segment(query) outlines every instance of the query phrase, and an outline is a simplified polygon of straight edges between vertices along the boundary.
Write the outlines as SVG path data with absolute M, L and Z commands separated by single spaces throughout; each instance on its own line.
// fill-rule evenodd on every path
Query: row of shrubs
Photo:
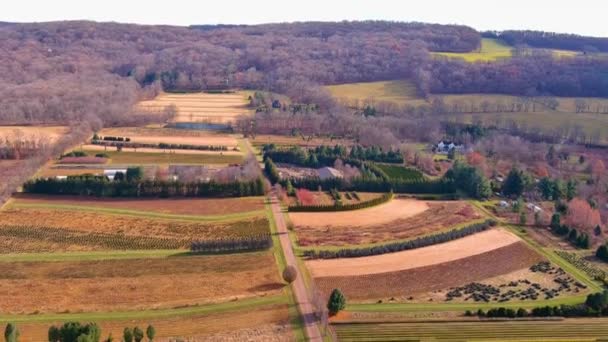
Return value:
M 93 137 L 92 142 L 99 141 L 108 141 L 125 142 L 129 142 L 132 140 L 128 137 L 110 136 L 105 136 L 101 137 L 96 134 Z
M 341 204 L 342 202 L 337 200 L 334 205 L 294 205 L 288 207 L 288 211 L 293 212 L 324 212 L 345 211 L 362 209 L 374 206 L 390 201 L 393 197 L 393 192 L 384 194 L 380 197 L 375 198 L 368 201 L 361 202 L 349 204 Z
M 560 217 L 559 212 L 553 215 L 550 226 L 551 230 L 554 234 L 559 236 L 566 237 L 569 242 L 575 246 L 581 248 L 586 249 L 590 248 L 590 239 L 588 233 L 580 232 L 574 228 L 571 228 L 566 225 L 560 224 Z
M 335 189 L 339 191 L 379 192 L 409 193 L 424 194 L 449 194 L 457 192 L 454 182 L 446 179 L 409 181 L 403 180 L 393 180 L 389 181 L 382 179 L 376 179 L 354 178 L 348 181 L 340 178 L 331 178 L 323 180 L 319 178 L 303 178 L 299 179 L 291 179 L 292 186 L 296 188 L 302 188 L 314 191 L 320 188 L 325 189 Z M 288 180 L 280 180 L 280 182 L 284 187 Z
M 517 311 L 513 309 L 504 307 L 491 309 L 486 312 L 480 309 L 474 314 L 470 311 L 465 311 L 465 316 L 475 316 L 493 318 L 505 318 L 528 317 L 593 317 L 608 316 L 608 291 L 603 291 L 605 292 L 589 294 L 584 304 L 576 305 L 544 306 L 534 308 L 529 311 L 520 307 Z
M 192 253 L 201 254 L 230 253 L 238 252 L 264 250 L 269 249 L 272 245 L 272 239 L 270 234 L 263 234 L 263 235 L 239 238 L 198 241 L 193 241 L 190 248 Z
M 370 256 L 391 253 L 425 247 L 454 240 L 486 230 L 491 227 L 496 225 L 496 221 L 492 220 L 485 220 L 487 221 L 472 224 L 462 228 L 452 230 L 445 232 L 427 236 L 420 237 L 409 241 L 389 243 L 384 245 L 364 248 L 357 248 L 334 250 L 308 250 L 304 251 L 303 255 L 308 258 L 313 259 L 324 259 L 347 258 Z
M 262 178 L 254 181 L 247 181 L 223 183 L 211 182 L 190 182 L 151 180 L 142 180 L 131 181 L 123 180 L 111 181 L 104 177 L 88 176 L 86 177 L 69 177 L 68 179 L 42 178 L 31 180 L 25 183 L 23 188 L 24 192 L 29 193 L 55 195 L 80 195 L 104 197 L 160 197 L 164 198 L 173 197 L 235 197 L 258 196 L 264 195 L 264 184 Z
M 228 151 L 228 146 L 204 145 L 180 144 L 158 143 L 139 143 L 131 142 L 111 141 L 93 140 L 92 144 L 96 145 L 105 146 L 119 147 L 136 148 L 154 148 L 163 149 L 186 150 L 215 151 Z

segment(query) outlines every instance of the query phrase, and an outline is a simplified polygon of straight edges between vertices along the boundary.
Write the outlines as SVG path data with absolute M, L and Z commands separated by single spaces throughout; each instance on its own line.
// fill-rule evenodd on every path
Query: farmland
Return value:
M 438 232 L 480 219 L 481 215 L 472 207 L 464 202 L 429 202 L 407 199 L 395 199 L 387 203 L 374 207 L 351 212 L 321 213 L 290 213 L 290 218 L 293 222 L 300 246 L 330 246 L 371 244 L 390 241 L 409 239 Z
M 209 164 L 218 165 L 237 164 L 243 161 L 243 156 L 240 154 L 226 154 L 221 152 L 205 153 L 185 153 L 187 154 L 168 152 L 130 152 L 106 151 L 102 153 L 107 154 L 110 159 L 110 164 L 123 165 L 147 165 L 170 164 L 178 164 L 205 165 Z M 86 149 L 83 151 L 92 155 L 102 152 L 97 149 Z
M 605 319 L 569 319 L 562 321 L 537 321 L 483 322 L 476 321 L 470 322 L 451 322 L 433 323 L 429 322 L 405 323 L 368 323 L 340 324 L 334 325 L 341 341 L 397 341 L 426 339 L 431 340 L 454 341 L 474 340 L 489 341 L 595 341 L 608 335 L 608 331 Z
M 512 50 L 513 48 L 496 39 L 489 39 L 485 38 L 481 40 L 481 46 L 478 51 L 476 51 L 465 53 L 437 52 L 432 53 L 433 55 L 451 58 L 457 58 L 462 59 L 468 62 L 478 62 L 495 61 L 500 59 L 509 58 L 512 56 Z
M 146 127 L 123 127 L 119 128 L 105 128 L 99 131 L 97 135 L 104 136 L 129 137 L 131 142 L 140 143 L 156 143 L 179 144 L 202 145 L 225 146 L 231 148 L 237 147 L 238 143 L 238 139 L 237 135 L 198 130 L 177 129 L 162 127 L 164 128 Z
M 393 81 L 388 81 L 334 85 L 325 87 L 334 97 L 344 102 L 352 107 L 361 107 L 365 103 L 374 103 L 385 102 L 400 105 L 416 103 L 424 101 L 418 96 L 418 91 L 412 83 L 405 80 L 397 80 Z
M 316 268 L 316 261 L 307 262 L 314 274 L 325 276 L 315 278 L 316 283 L 324 293 L 328 293 L 334 288 L 340 288 L 351 301 L 374 301 L 391 298 L 399 298 L 404 301 L 413 300 L 431 291 L 438 291 L 497 276 L 531 266 L 535 263 L 542 260 L 542 257 L 531 250 L 524 243 L 520 242 L 503 245 L 497 242 L 495 248 L 476 254 L 472 251 L 465 256 L 454 254 L 447 257 L 452 260 L 445 260 L 446 255 L 440 254 L 436 257 L 430 256 L 420 261 L 410 259 L 413 267 L 408 269 L 410 262 L 403 264 L 404 260 L 392 255 L 388 255 L 393 258 L 382 264 L 373 264 L 373 259 L 368 263 L 359 260 L 347 261 L 341 260 L 343 265 L 331 267 L 329 263 Z M 403 252 L 403 256 L 428 253 L 428 251 L 415 250 Z M 460 240 L 474 241 L 478 238 L 474 235 L 450 243 L 461 244 Z M 442 245 L 427 247 L 436 252 Z M 325 260 L 317 263 L 327 263 L 334 260 Z M 417 278 L 416 282 L 408 281 Z M 369 258 L 380 258 L 376 256 Z
M 240 116 L 246 116 L 251 114 L 251 110 L 247 108 L 248 104 L 248 96 L 251 94 L 247 92 L 236 92 L 238 93 L 224 94 L 192 93 L 184 94 L 164 93 L 152 100 L 139 102 L 138 107 L 144 110 L 153 111 L 161 111 L 168 106 L 175 106 L 177 113 L 174 122 L 203 123 L 208 123 L 223 124 L 232 122 Z

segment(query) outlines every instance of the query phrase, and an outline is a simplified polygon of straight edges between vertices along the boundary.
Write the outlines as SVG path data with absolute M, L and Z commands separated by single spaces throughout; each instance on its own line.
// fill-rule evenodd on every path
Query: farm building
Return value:
M 340 171 L 334 168 L 330 167 L 324 167 L 317 170 L 320 179 L 323 180 L 333 178 L 343 178 L 343 173 Z
M 117 173 L 121 173 L 126 176 L 127 170 L 128 169 L 105 169 L 104 172 L 104 176 L 108 177 L 111 180 L 113 180 Z

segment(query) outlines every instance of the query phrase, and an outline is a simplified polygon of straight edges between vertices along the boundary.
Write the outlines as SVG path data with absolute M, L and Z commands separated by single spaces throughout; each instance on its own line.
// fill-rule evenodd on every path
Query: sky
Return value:
M 251 24 L 277 22 L 310 21 L 372 20 L 414 21 L 447 24 L 463 24 L 481 30 L 529 29 L 608 37 L 608 23 L 605 18 L 608 8 L 605 0 L 420 0 L 413 1 L 401 0 L 239 0 L 146 0 L 25 0 L 7 1 L 0 12 L 0 21 L 19 22 L 35 22 L 65 20 L 87 20 L 145 24 L 160 24 L 185 26 L 196 24 Z

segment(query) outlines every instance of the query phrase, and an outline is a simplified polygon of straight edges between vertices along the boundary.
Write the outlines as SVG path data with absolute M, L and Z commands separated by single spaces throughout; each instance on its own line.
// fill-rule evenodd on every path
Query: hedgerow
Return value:
M 420 237 L 412 240 L 401 242 L 390 243 L 378 246 L 362 248 L 355 248 L 335 250 L 323 250 L 319 251 L 313 250 L 307 250 L 303 252 L 304 256 L 311 259 L 324 259 L 347 258 L 370 256 L 409 250 L 446 242 L 454 240 L 483 231 L 495 225 L 497 221 L 491 220 L 486 221 L 469 225 L 465 227 L 445 232 L 427 236 Z
M 345 211 L 356 210 L 370 207 L 374 206 L 390 201 L 393 197 L 393 193 L 386 193 L 379 197 L 372 199 L 368 201 L 349 204 L 320 205 L 293 205 L 288 207 L 288 211 L 293 212 L 326 212 Z
M 151 148 L 181 150 L 189 150 L 212 151 L 228 151 L 228 146 L 203 145 L 181 144 L 157 143 L 147 143 L 115 141 L 96 140 L 92 140 L 91 143 L 95 145 L 104 146 L 118 147 L 135 148 Z
M 191 252 L 198 254 L 229 253 L 237 252 L 263 250 L 268 249 L 272 246 L 272 237 L 268 234 L 262 234 L 262 235 L 239 238 L 232 238 L 211 240 L 193 241 L 191 244 Z

